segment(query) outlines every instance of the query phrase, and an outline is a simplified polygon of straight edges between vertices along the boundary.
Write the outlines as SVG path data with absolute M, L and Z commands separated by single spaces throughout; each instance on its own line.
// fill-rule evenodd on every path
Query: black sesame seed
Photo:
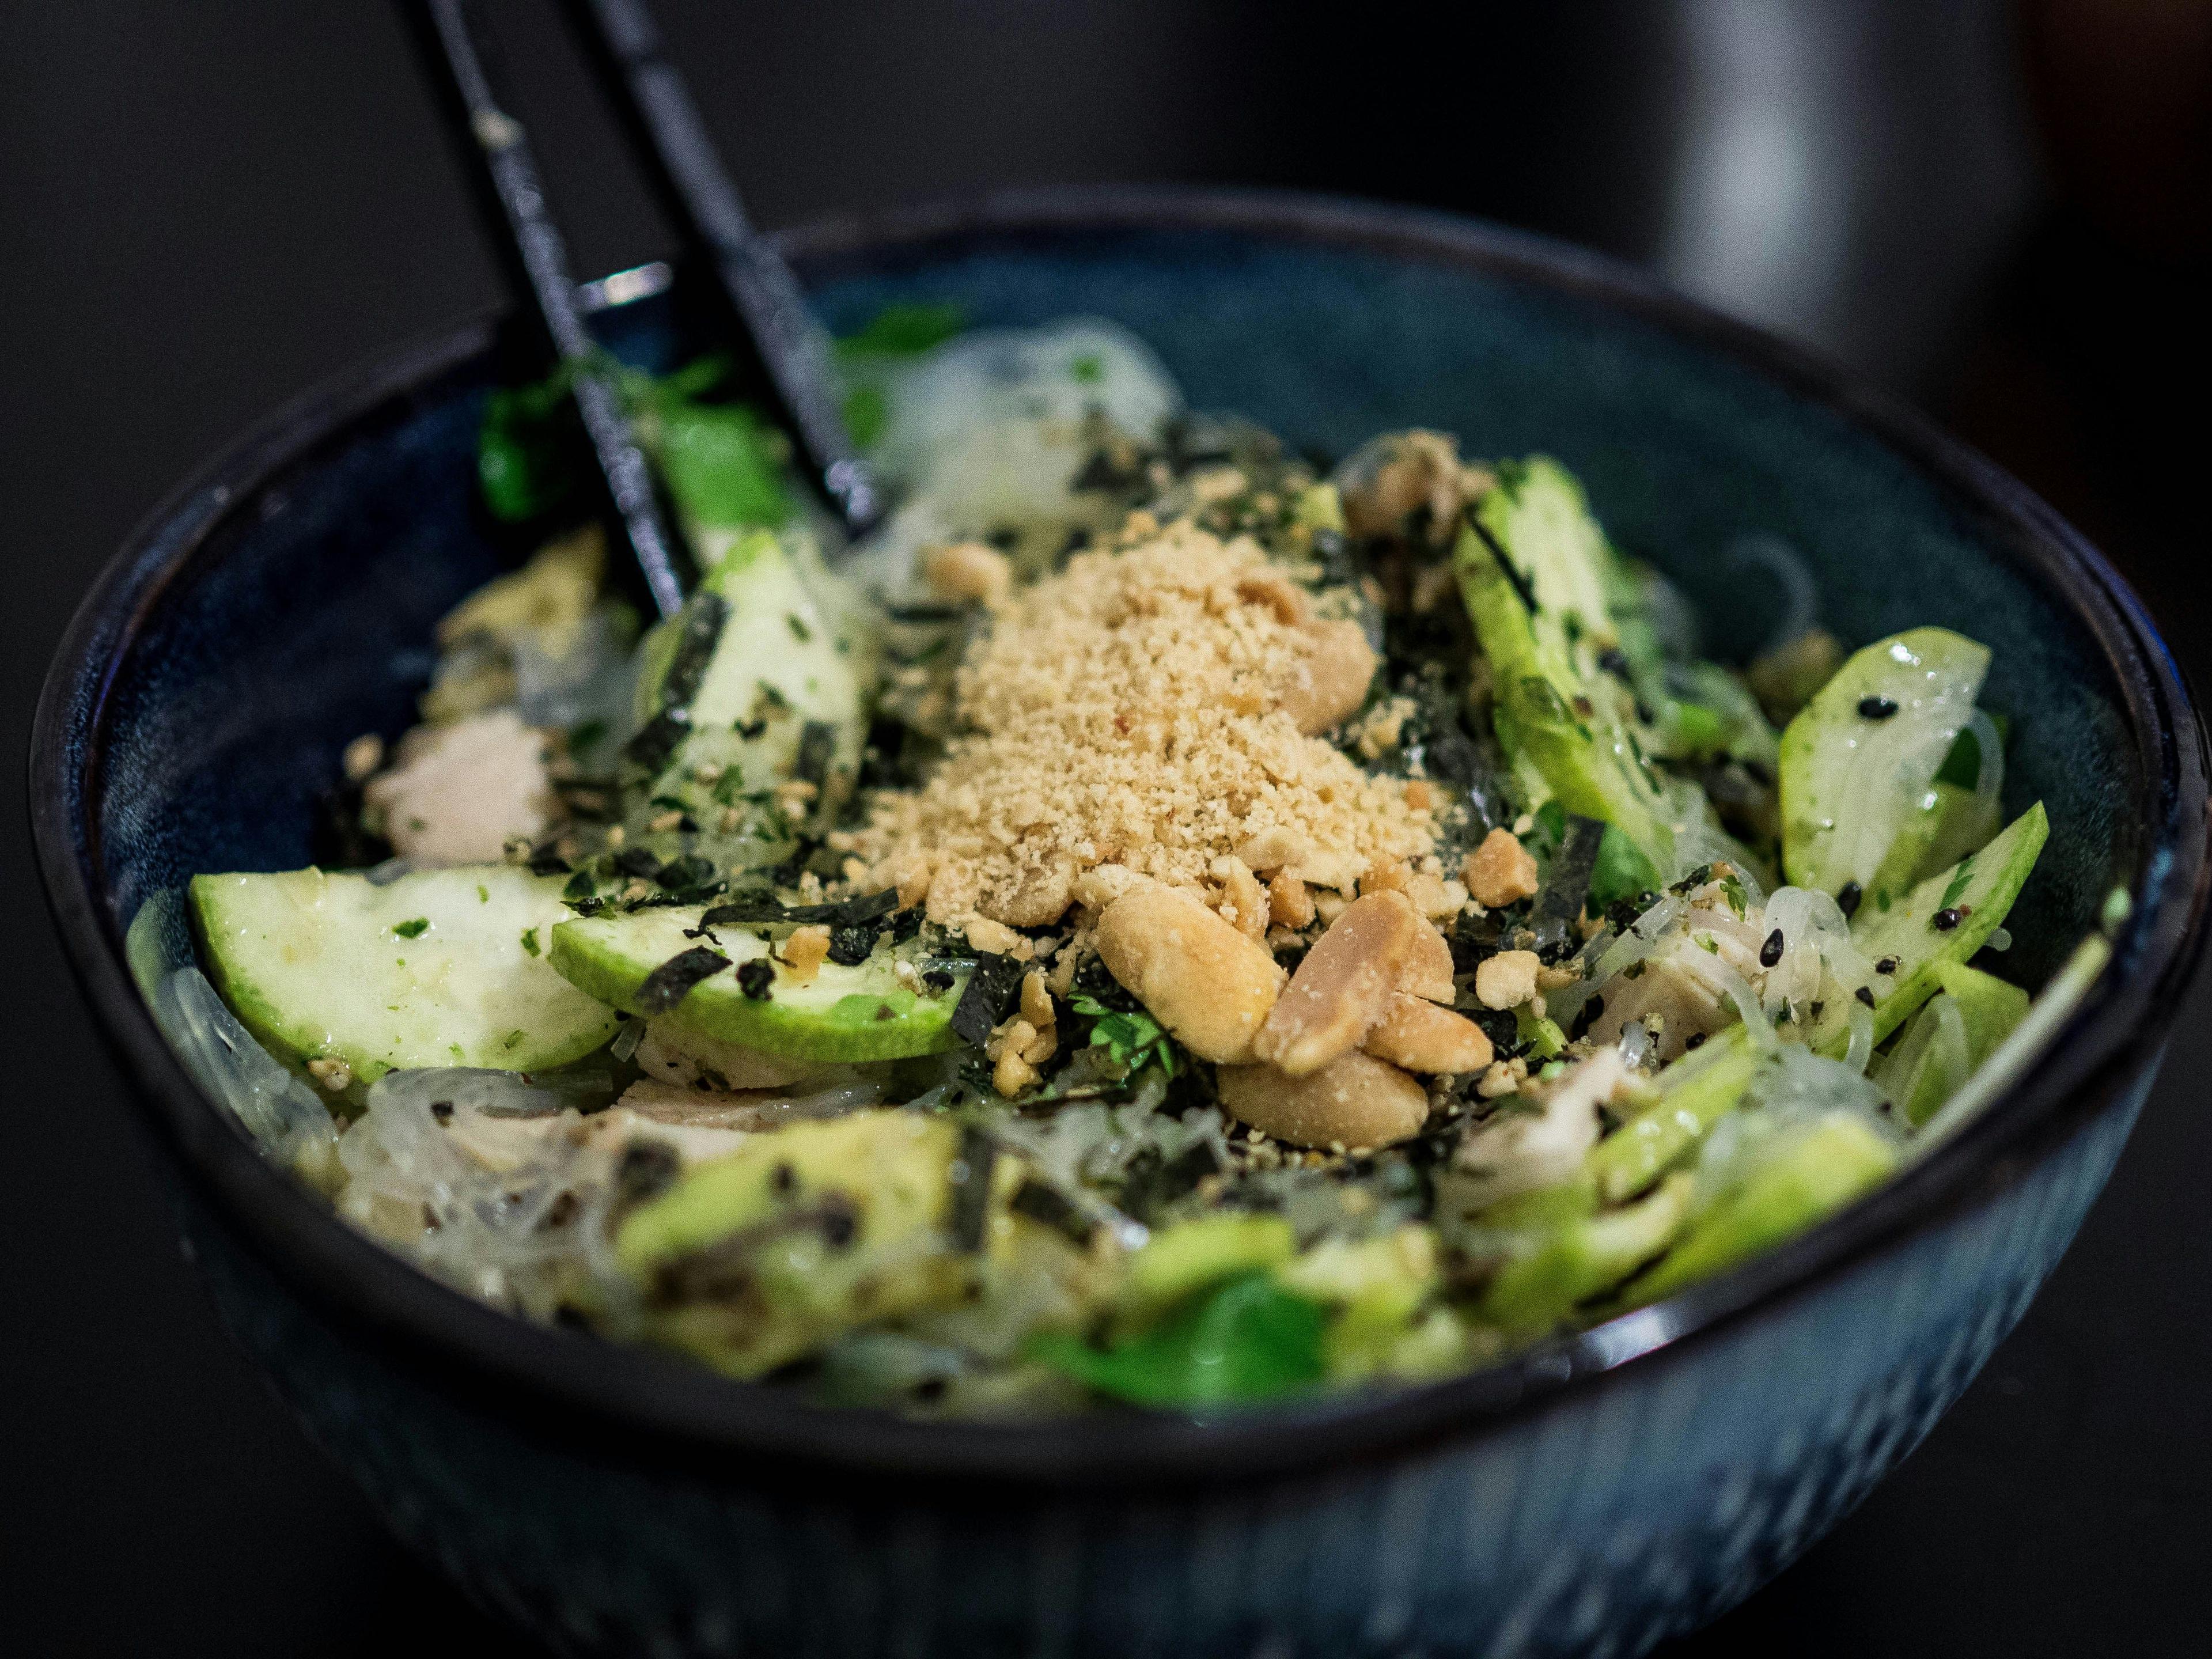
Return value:
M 1771 968 L 1778 963 L 1785 950 L 1785 940 L 1783 930 L 1776 927 L 1765 940 L 1758 958 L 1762 967 Z
M 1948 932 L 1957 927 L 1962 920 L 1961 912 L 1956 908 L 1947 907 L 1936 911 L 1930 919 L 1931 926 L 1938 931 Z
M 1863 890 L 1861 884 L 1856 880 L 1846 882 L 1836 895 L 1838 906 L 1847 920 L 1854 915 L 1862 901 Z
M 1886 696 L 1875 695 L 1863 698 L 1857 705 L 1857 712 L 1862 717 L 1869 720 L 1881 720 L 1888 719 L 1898 713 L 1899 706 L 1894 700 Z
M 749 999 L 759 1000 L 769 1000 L 775 970 L 766 960 L 756 957 L 740 966 L 737 976 L 741 991 Z
M 922 983 L 933 992 L 941 993 L 950 989 L 954 981 L 954 975 L 949 970 L 942 969 L 931 969 L 921 975 Z
M 1874 969 L 1878 975 L 1887 976 L 1894 975 L 1899 964 L 1899 958 L 1893 955 L 1879 959 Z
M 1869 987 L 1862 985 L 1855 991 L 1854 995 L 1861 1003 L 1869 1008 L 1874 1008 L 1876 1000 Z
M 453 1103 L 442 1100 L 432 1103 L 429 1109 L 434 1119 L 441 1122 L 444 1122 L 451 1119 L 454 1111 Z
M 858 1218 L 848 1205 L 831 1204 L 824 1208 L 820 1223 L 823 1239 L 831 1248 L 841 1249 L 850 1244 L 858 1232 Z
M 1693 1032 L 1685 1042 L 1685 1052 L 1693 1050 L 1702 1046 L 1707 1040 L 1707 1034 L 1703 1032 Z
M 794 1166 L 787 1161 L 777 1163 L 771 1170 L 770 1183 L 773 1191 L 781 1194 L 787 1194 L 796 1190 L 799 1178 Z

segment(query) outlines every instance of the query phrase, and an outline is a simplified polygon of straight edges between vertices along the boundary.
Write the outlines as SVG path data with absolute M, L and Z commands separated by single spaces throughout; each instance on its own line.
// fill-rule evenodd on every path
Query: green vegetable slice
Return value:
M 1607 1202 L 1619 1202 L 1646 1189 L 1704 1138 L 1720 1120 L 1738 1105 L 1756 1075 L 1760 1057 L 1747 1030 L 1741 1024 L 1731 1027 L 1664 1069 L 1658 1077 L 1659 1098 L 1602 1139 L 1588 1154 L 1585 1166 Z
M 1723 1194 L 1692 1224 L 1682 1240 L 1647 1273 L 1629 1286 L 1629 1299 L 1638 1304 L 1661 1299 L 1685 1285 L 1784 1242 L 1879 1183 L 1896 1167 L 1898 1147 L 1859 1112 L 1830 1111 L 1780 1136 L 1733 1189 Z
M 1884 861 L 1912 819 L 1936 811 L 1935 780 L 1970 719 L 1990 661 L 1988 648 L 1946 629 L 1923 627 L 1896 635 L 1855 653 L 1794 718 L 1780 740 L 1779 767 L 1784 872 L 1790 883 L 1836 893 L 1856 883 L 1867 902 L 1897 890 L 1881 882 L 1908 880 L 1917 854 L 1901 870 L 1887 867 Z
M 1893 960 L 1888 993 L 1875 992 L 1874 1038 L 1880 1042 L 1940 987 L 1939 963 L 1967 962 L 2000 926 L 2029 875 L 2048 836 L 2048 817 L 2039 801 L 1979 851 L 1952 868 L 1926 879 L 1883 909 L 1879 901 L 1862 905 L 1851 927 L 1853 945 L 1874 965 Z M 1827 1005 L 1808 1038 L 1816 1053 L 1839 1054 L 1848 1041 L 1848 1009 L 1839 999 Z
M 826 1062 L 860 1063 L 939 1052 L 959 1046 L 950 1024 L 969 969 L 947 968 L 943 986 L 902 983 L 890 953 L 881 950 L 855 966 L 824 961 L 804 981 L 774 957 L 761 929 L 727 926 L 702 931 L 702 907 L 665 907 L 569 919 L 551 928 L 547 959 L 559 975 L 598 1000 L 638 1017 L 665 1018 L 677 1026 L 775 1054 Z
M 1622 1208 L 1572 1220 L 1534 1237 L 1510 1256 L 1486 1289 L 1479 1310 L 1483 1320 L 1510 1330 L 1533 1334 L 1547 1330 L 1568 1318 L 1578 1305 L 1607 1292 L 1656 1257 L 1673 1242 L 1688 1215 L 1692 1180 L 1686 1173 L 1668 1177 L 1650 1195 Z
M 398 1067 L 462 1066 L 530 1072 L 570 1063 L 606 1043 L 620 1022 L 611 1008 L 574 988 L 526 949 L 523 937 L 563 917 L 560 877 L 538 877 L 515 865 L 416 872 L 379 885 L 360 874 L 308 869 L 279 873 L 202 875 L 190 884 L 190 902 L 210 979 L 246 1026 L 281 1059 L 295 1065 L 317 1058 L 342 1061 L 362 1085 Z
M 1568 811 L 1615 825 L 1656 872 L 1671 871 L 1677 812 L 1631 729 L 1632 693 L 1596 665 L 1599 655 L 1620 644 L 1607 597 L 1613 556 L 1575 479 L 1556 463 L 1540 457 L 1501 470 L 1501 480 L 1461 530 L 1453 556 L 1462 596 L 1492 674 L 1498 734 L 1508 754 L 1532 768 Z

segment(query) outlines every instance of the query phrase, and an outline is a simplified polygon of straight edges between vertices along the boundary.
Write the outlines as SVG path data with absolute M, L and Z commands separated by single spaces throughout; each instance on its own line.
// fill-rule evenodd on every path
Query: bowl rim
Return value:
M 1301 193 L 1163 186 L 1059 186 L 823 218 L 778 237 L 805 278 L 931 259 L 951 249 L 1085 233 L 1221 231 L 1263 241 L 1363 249 L 1399 260 L 1453 267 L 1572 297 L 1723 357 L 1869 434 L 1972 513 L 1976 531 L 2081 622 L 2119 685 L 2144 781 L 2142 853 L 2110 968 L 2050 1042 L 2046 1058 L 1928 1158 L 1790 1243 L 1650 1306 L 1450 1379 L 1379 1393 L 1340 1395 L 1208 1418 L 1110 1411 L 1013 1424 L 933 1422 L 805 1402 L 784 1389 L 736 1382 L 675 1357 L 540 1327 L 476 1303 L 358 1234 L 261 1156 L 189 1078 L 155 1028 L 125 965 L 122 933 L 106 910 L 94 821 L 106 699 L 115 663 L 222 520 L 380 408 L 465 366 L 494 345 L 496 319 L 487 315 L 337 376 L 276 411 L 168 495 L 100 572 L 56 649 L 35 715 L 29 758 L 31 817 L 44 886 L 68 956 L 141 1111 L 223 1222 L 294 1292 L 428 1386 L 556 1445 L 745 1482 L 805 1487 L 893 1474 L 974 1488 L 1166 1488 L 1296 1475 L 1490 1432 L 1561 1395 L 1644 1376 L 1661 1352 L 1713 1335 L 1944 1224 L 2021 1181 L 2045 1153 L 2122 1096 L 2157 1057 L 2168 1018 L 2203 949 L 2208 893 L 2206 738 L 2180 671 L 2138 599 L 2102 556 L 2032 491 L 1921 416 L 1794 344 L 1686 299 L 1632 266 L 1547 239 L 1442 212 Z

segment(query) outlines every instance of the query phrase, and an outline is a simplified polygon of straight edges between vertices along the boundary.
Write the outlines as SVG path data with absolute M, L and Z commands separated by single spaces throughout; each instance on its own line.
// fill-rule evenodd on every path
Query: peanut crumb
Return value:
M 1087 875 L 1111 866 L 1213 899 L 1223 884 L 1214 861 L 1230 854 L 1249 868 L 1285 870 L 1304 884 L 1347 893 L 1371 866 L 1419 860 L 1433 850 L 1426 816 L 1407 803 L 1405 780 L 1370 776 L 1329 744 L 1299 730 L 1322 702 L 1349 695 L 1334 677 L 1358 672 L 1348 632 L 1304 621 L 1278 590 L 1279 574 L 1250 540 L 1225 542 L 1185 523 L 1164 532 L 1139 513 L 1123 525 L 1124 548 L 1079 553 L 1063 570 L 1010 596 L 957 677 L 957 716 L 967 730 L 921 789 L 878 794 L 854 843 L 876 882 L 897 885 L 902 902 L 924 902 L 933 921 L 960 928 L 976 918 L 1028 927 L 1051 926 L 1073 901 L 1089 904 Z M 1267 926 L 1231 896 L 1242 926 Z

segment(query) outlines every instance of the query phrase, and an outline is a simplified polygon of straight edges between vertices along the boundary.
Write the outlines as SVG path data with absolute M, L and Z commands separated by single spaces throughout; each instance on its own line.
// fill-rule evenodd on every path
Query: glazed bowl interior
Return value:
M 1851 644 L 1913 624 L 1953 627 L 1994 649 L 1985 703 L 2014 723 L 2004 790 L 2008 813 L 2042 799 L 2054 826 L 2042 866 L 2014 912 L 2008 973 L 2039 985 L 2124 885 L 2138 902 L 2106 988 L 2078 1018 L 2104 1022 L 2095 1049 L 2135 1039 L 2188 951 L 2202 866 L 2200 757 L 2194 718 L 2154 636 L 2112 573 L 2018 487 L 1788 352 L 1604 266 L 1504 234 L 1389 212 L 1176 198 L 1070 205 L 912 219 L 888 228 L 831 225 L 793 243 L 823 317 L 842 332 L 893 302 L 951 302 L 975 325 L 1028 324 L 1080 313 L 1120 321 L 1153 346 L 1197 407 L 1244 413 L 1301 448 L 1335 455 L 1376 431 L 1416 424 L 1455 432 L 1474 456 L 1552 453 L 1580 474 L 1611 534 L 1680 582 L 1706 618 L 1709 649 L 1740 660 L 1790 605 L 1784 583 L 1741 554 L 1746 538 L 1770 536 L 1793 550 L 1814 583 L 1819 621 Z M 316 805 L 349 738 L 409 725 L 439 615 L 526 550 L 495 534 L 477 507 L 473 439 L 483 398 L 498 379 L 489 325 L 437 342 L 295 409 L 164 508 L 95 594 L 57 667 L 40 737 L 42 845 L 70 947 L 166 1132 L 263 1252 L 350 1312 L 478 1369 L 671 1428 L 864 1458 L 984 1457 L 1042 1434 L 1024 1468 L 1127 1456 L 1133 1434 L 1164 1457 L 1312 1419 L 1436 1426 L 1683 1334 L 1916 1222 L 1982 1178 L 2035 1113 L 2009 1097 L 1953 1149 L 1940 1178 L 1925 1169 L 1779 1260 L 1694 1293 L 1628 1336 L 1597 1333 L 1402 1401 L 1333 1401 L 1211 1426 L 1109 1420 L 1054 1431 L 808 1424 L 832 1415 L 680 1366 L 501 1319 L 380 1255 L 264 1169 L 167 1058 L 120 970 L 125 930 L 143 903 L 203 870 L 294 868 L 315 857 Z M 684 306 L 663 299 L 606 319 L 609 342 L 636 362 L 665 366 L 697 346 Z M 2047 1077 L 2046 1113 L 2080 1076 Z

